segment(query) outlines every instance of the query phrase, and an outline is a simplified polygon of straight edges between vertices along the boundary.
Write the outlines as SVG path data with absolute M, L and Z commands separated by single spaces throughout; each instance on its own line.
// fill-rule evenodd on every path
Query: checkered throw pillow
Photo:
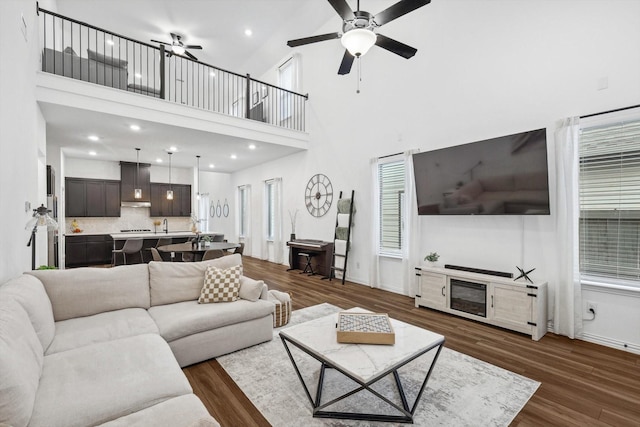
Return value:
M 199 303 L 232 302 L 238 300 L 239 296 L 240 279 L 242 275 L 242 266 L 238 265 L 225 269 L 221 269 L 210 265 L 205 272 L 204 284 L 198 302 Z

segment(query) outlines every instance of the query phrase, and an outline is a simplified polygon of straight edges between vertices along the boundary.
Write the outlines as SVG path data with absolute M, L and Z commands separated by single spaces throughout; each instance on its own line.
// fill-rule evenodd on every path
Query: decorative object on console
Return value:
M 50 230 L 54 230 L 58 228 L 58 223 L 48 214 L 52 211 L 47 208 L 42 203 L 41 206 L 33 210 L 32 218 L 26 223 L 25 229 L 31 229 L 31 236 L 27 244 L 27 247 L 31 246 L 32 252 L 32 270 L 36 269 L 35 265 L 36 247 L 36 235 L 38 227 L 46 227 Z
M 500 277 L 513 278 L 513 274 L 512 273 L 496 271 L 484 269 L 469 267 L 453 265 L 449 264 L 445 264 L 444 267 L 446 269 L 456 270 L 469 272 L 481 274 L 491 275 Z
M 535 270 L 535 268 L 532 269 L 525 272 L 524 269 L 517 266 L 515 267 L 520 271 L 520 275 L 513 280 L 517 280 L 521 278 L 522 278 L 529 282 L 529 283 L 533 283 L 533 281 L 529 278 L 528 274 Z
M 440 255 L 436 252 L 430 252 L 424 259 L 426 261 L 430 261 L 428 262 L 433 263 L 437 262 L 440 257 Z
M 291 224 L 291 232 L 290 239 L 291 241 L 295 240 L 296 236 L 296 230 L 295 232 L 296 225 L 297 215 L 299 211 L 297 208 L 293 214 L 291 210 L 288 211 L 289 213 Z
M 333 188 L 330 180 L 326 175 L 318 173 L 312 176 L 308 182 L 305 191 L 305 204 L 310 214 L 315 217 L 321 217 L 327 213 L 332 205 L 333 197 Z
M 408 59 L 415 55 L 417 49 L 375 32 L 377 28 L 425 5 L 431 0 L 400 1 L 374 16 L 370 13 L 360 9 L 360 1 L 357 2 L 357 11 L 353 11 L 345 0 L 330 0 L 330 3 L 343 20 L 342 28 L 343 34 L 336 32 L 287 41 L 288 47 L 295 47 L 312 43 L 340 38 L 345 51 L 338 73 L 341 75 L 348 74 L 351 70 L 354 59 L 365 54 L 374 44 L 386 50 Z

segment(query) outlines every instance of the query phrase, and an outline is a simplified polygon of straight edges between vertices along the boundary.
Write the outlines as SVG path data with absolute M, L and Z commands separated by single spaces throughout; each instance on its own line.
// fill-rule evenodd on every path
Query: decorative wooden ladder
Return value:
M 350 199 L 342 199 L 342 190 L 339 194 L 339 199 L 337 204 L 338 208 L 336 219 L 336 226 L 335 230 L 331 272 L 329 280 L 335 277 L 336 272 L 341 272 L 341 281 L 344 286 L 346 276 L 348 256 L 350 245 L 350 237 L 353 220 L 353 216 L 355 212 L 354 207 L 354 191 L 352 190 Z M 346 240 L 345 237 L 345 228 L 346 230 Z M 348 207 L 344 206 L 348 203 Z

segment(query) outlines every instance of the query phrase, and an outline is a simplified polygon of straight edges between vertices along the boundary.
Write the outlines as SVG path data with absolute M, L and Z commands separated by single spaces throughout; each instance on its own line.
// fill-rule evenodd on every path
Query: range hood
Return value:
M 141 207 L 148 208 L 151 206 L 150 199 L 150 164 L 142 163 L 124 162 L 120 161 L 121 171 L 121 207 L 132 207 L 136 208 Z M 134 188 L 142 188 L 142 198 L 137 200 L 134 196 Z
M 143 208 L 148 208 L 152 207 L 150 202 L 142 201 L 121 201 L 121 207 Z

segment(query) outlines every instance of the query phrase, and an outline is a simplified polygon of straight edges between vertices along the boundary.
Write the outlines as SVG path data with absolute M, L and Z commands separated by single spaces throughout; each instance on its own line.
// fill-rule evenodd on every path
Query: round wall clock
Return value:
M 310 214 L 315 217 L 320 217 L 326 214 L 329 210 L 332 204 L 333 198 L 333 188 L 331 182 L 327 176 L 323 174 L 315 174 L 310 179 L 307 184 L 305 191 L 305 204 Z

